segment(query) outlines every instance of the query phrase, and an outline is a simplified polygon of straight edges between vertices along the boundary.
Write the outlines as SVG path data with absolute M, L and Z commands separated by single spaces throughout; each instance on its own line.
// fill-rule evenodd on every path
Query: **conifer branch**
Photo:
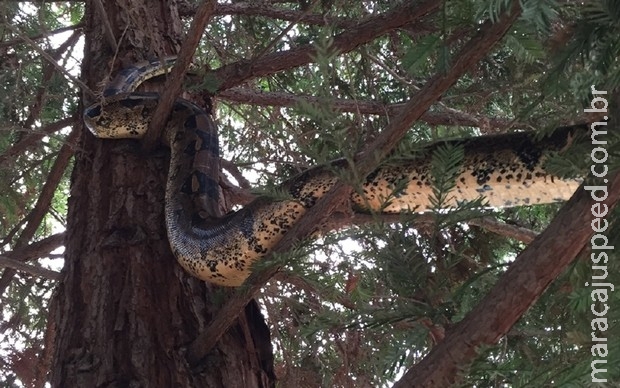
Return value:
M 80 31 L 84 27 L 84 23 L 85 22 L 81 21 L 74 25 L 63 27 L 56 29 L 52 31 L 48 31 L 34 35 L 27 36 L 31 41 L 35 41 L 41 39 L 47 38 L 53 35 L 75 30 Z M 19 38 L 3 42 L 0 42 L 0 50 L 7 47 L 11 47 L 23 43 L 23 39 Z
M 315 96 L 294 94 L 282 92 L 265 92 L 242 87 L 235 87 L 217 94 L 219 99 L 250 104 L 256 106 L 269 106 L 294 107 L 301 103 L 314 104 L 324 106 L 328 106 L 335 111 L 342 112 L 388 116 L 395 116 L 405 103 L 385 104 L 375 101 L 354 100 L 340 99 L 336 98 L 327 100 Z M 485 132 L 491 132 L 495 133 L 502 132 L 509 128 L 530 128 L 526 123 L 515 122 L 511 119 L 498 117 L 483 117 L 475 116 L 459 110 L 442 107 L 438 107 L 431 111 L 427 111 L 422 115 L 421 120 L 431 125 L 453 125 L 479 127 Z
M 144 138 L 142 147 L 146 150 L 152 150 L 160 137 L 175 100 L 180 95 L 183 82 L 184 76 L 191 63 L 195 51 L 199 43 L 206 25 L 213 15 L 216 4 L 216 0 L 205 0 L 198 10 L 193 20 L 188 32 L 185 40 L 178 54 L 176 62 L 167 79 L 158 104 L 153 114 L 147 133 Z
M 57 72 L 57 68 L 50 63 L 45 62 L 43 65 L 43 70 L 42 79 L 37 94 L 34 99 L 34 101 L 29 110 L 29 115 L 22 125 L 27 128 L 31 127 L 39 118 L 40 113 L 43 108 L 46 96 L 47 96 L 49 82 Z M 50 57 L 54 59 L 55 62 L 58 62 L 66 51 L 77 43 L 81 36 L 81 31 L 74 31 L 69 38 L 56 49 L 50 53 Z
M 32 239 L 48 211 L 55 192 L 74 153 L 74 144 L 78 136 L 78 131 L 74 129 L 69 136 L 66 143 L 62 146 L 44 184 L 39 197 L 34 207 L 27 217 L 27 223 L 20 235 L 15 244 L 15 249 L 21 248 L 26 245 Z M 11 268 L 6 268 L 0 278 L 0 295 L 2 295 L 14 276 L 15 270 Z
M 36 146 L 43 137 L 51 135 L 61 130 L 61 129 L 73 126 L 77 121 L 77 117 L 68 117 L 45 126 L 39 130 L 23 129 L 23 131 L 28 133 L 3 153 L 0 155 L 0 167 L 5 168 L 9 167 L 7 162 L 15 159 L 20 154 L 32 147 Z
M 503 223 L 494 218 L 488 217 L 483 217 L 481 218 L 473 219 L 467 222 L 468 224 L 480 227 L 486 230 L 502 236 L 512 238 L 527 244 L 531 243 L 536 238 L 538 234 L 532 230 L 514 225 Z
M 292 22 L 296 22 L 309 25 L 328 26 L 345 29 L 355 25 L 360 21 L 351 19 L 335 17 L 316 13 L 308 13 L 304 11 L 285 9 L 258 2 L 240 2 L 242 3 L 222 4 L 218 4 L 213 15 L 220 16 L 229 15 L 258 16 Z M 193 16 L 196 11 L 196 6 L 192 4 L 186 4 L 181 7 L 179 12 L 181 16 Z
M 423 360 L 408 371 L 394 387 L 446 387 L 455 383 L 463 368 L 477 358 L 479 346 L 494 344 L 511 329 L 516 322 L 539 297 L 549 285 L 575 258 L 588 242 L 593 232 L 590 223 L 592 218 L 591 209 L 594 202 L 587 191 L 581 187 L 564 206 L 548 227 L 519 255 L 510 267 L 498 280 L 495 285 L 474 309 L 446 335 L 445 339 L 436 346 Z M 608 182 L 609 196 L 602 202 L 612 210 L 620 199 L 620 173 L 616 173 Z M 557 238 L 558 234 L 570 236 L 569 240 Z
M 84 92 L 88 93 L 91 97 L 95 97 L 95 95 L 90 88 L 79 79 L 69 73 L 65 68 L 58 64 L 56 59 L 37 44 L 32 40 L 25 34 L 15 27 L 11 26 L 10 24 L 6 24 L 5 27 L 10 30 L 18 36 L 23 41 L 36 51 L 40 55 L 49 63 L 56 68 L 58 72 L 66 78 L 70 80 L 80 87 Z
M 333 44 L 330 49 L 340 54 L 349 52 L 362 45 L 367 43 L 388 32 L 414 22 L 436 11 L 441 3 L 434 1 L 426 1 L 421 3 L 415 2 L 404 2 L 390 11 L 370 18 L 334 37 Z M 254 61 L 242 61 L 226 65 L 206 74 L 216 78 L 218 85 L 218 92 L 229 89 L 249 79 L 270 75 L 280 71 L 297 67 L 314 61 L 317 51 L 314 45 L 308 44 L 285 51 L 273 53 L 262 57 Z
M 59 280 L 60 273 L 56 271 L 28 264 L 26 264 L 21 261 L 10 258 L 6 256 L 0 255 L 0 268 L 7 268 L 16 271 L 21 271 L 29 274 L 34 276 L 46 278 L 52 280 Z
M 430 79 L 424 88 L 407 103 L 399 115 L 377 139 L 356 158 L 356 168 L 361 175 L 365 176 L 376 167 L 377 155 L 382 158 L 398 143 L 412 123 L 416 120 L 465 72 L 487 54 L 492 47 L 499 41 L 521 12 L 518 8 L 495 24 L 487 22 L 478 34 L 467 43 L 455 59 L 453 66 L 445 75 L 440 73 Z M 279 270 L 274 266 L 263 271 L 253 272 L 242 287 L 226 302 L 209 326 L 194 341 L 188 348 L 187 355 L 190 364 L 195 365 L 209 352 L 246 306 L 268 280 Z M 327 194 L 323 197 L 289 230 L 275 247 L 271 255 L 289 251 L 296 242 L 310 235 L 317 229 L 317 225 L 322 225 L 329 216 L 337 212 L 348 213 L 348 199 L 352 188 L 341 182 L 337 182 Z M 420 6 L 422 10 L 421 14 L 426 14 L 439 4 L 427 2 Z M 361 44 L 358 40 L 353 46 Z M 395 17 L 399 16 L 388 13 Z

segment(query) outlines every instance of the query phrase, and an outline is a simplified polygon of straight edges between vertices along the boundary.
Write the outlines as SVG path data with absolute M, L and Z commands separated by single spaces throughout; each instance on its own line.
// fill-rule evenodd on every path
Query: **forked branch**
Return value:
M 504 16 L 495 24 L 487 23 L 482 27 L 481 31 L 467 43 L 456 57 L 453 64 L 447 73 L 434 76 L 405 106 L 401 112 L 378 138 L 364 150 L 356 160 L 355 168 L 360 175 L 368 175 L 376 166 L 376 161 L 388 154 L 415 121 L 419 119 L 432 103 L 441 97 L 461 75 L 481 60 L 503 36 L 521 13 L 517 3 L 512 12 Z M 270 278 L 279 270 L 275 267 L 253 273 L 246 282 L 222 308 L 204 332 L 189 346 L 187 356 L 190 364 L 197 364 L 213 347 L 250 301 Z M 339 181 L 333 188 L 312 207 L 298 223 L 294 225 L 276 246 L 273 253 L 285 252 L 291 249 L 297 241 L 307 237 L 332 214 L 337 210 L 344 214 L 343 205 L 348 199 L 351 188 Z M 423 3 L 426 7 L 429 3 Z

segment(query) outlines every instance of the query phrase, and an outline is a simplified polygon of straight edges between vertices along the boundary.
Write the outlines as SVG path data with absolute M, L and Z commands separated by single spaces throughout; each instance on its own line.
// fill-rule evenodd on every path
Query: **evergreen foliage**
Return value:
M 404 214 L 397 219 L 373 215 L 375 223 L 353 226 L 301 244 L 291 254 L 273 259 L 285 265 L 284 271 L 264 288 L 260 300 L 270 326 L 281 386 L 389 386 L 420 359 L 481 300 L 525 245 L 509 233 L 502 236 L 468 221 L 491 216 L 496 222 L 540 232 L 561 207 L 554 205 L 499 210 L 482 208 L 484 199 L 460 206 L 448 213 L 437 209 L 431 221 L 417 214 Z M 243 177 L 273 196 L 279 195 L 274 187 L 296 173 L 337 158 L 349 159 L 390 123 L 389 108 L 406 100 L 437 72 L 446 71 L 455 54 L 487 16 L 494 20 L 512 3 L 507 0 L 458 0 L 445 2 L 441 11 L 420 23 L 395 31 L 343 55 L 331 49 L 332 38 L 366 16 L 391 10 L 394 1 L 266 2 L 267 8 L 295 12 L 301 19 L 284 36 L 278 36 L 292 22 L 261 14 L 233 14 L 216 16 L 208 27 L 195 61 L 214 68 L 242 59 L 248 59 L 313 43 L 317 48 L 313 62 L 249 82 L 258 95 L 245 103 L 222 98 L 216 102 L 222 156 L 241 171 Z M 558 126 L 589 121 L 582 108 L 591 101 L 590 84 L 611 92 L 620 87 L 620 0 L 575 2 L 523 0 L 524 14 L 500 45 L 463 78 L 429 111 L 439 117 L 438 123 L 417 122 L 389 161 L 413 154 L 433 140 L 523 129 L 547 130 Z M 72 142 L 69 132 L 81 128 L 77 120 L 55 128 L 54 124 L 72 117 L 79 110 L 82 92 L 74 81 L 82 54 L 80 24 L 85 4 L 78 2 L 0 2 L 0 256 L 64 231 L 71 166 L 53 183 L 49 175 L 64 145 Z M 548 289 L 497 346 L 485 348 L 464 375 L 462 386 L 491 387 L 586 386 L 590 380 L 591 342 L 590 289 L 583 285 L 593 274 L 587 251 Z M 0 280 L 0 386 L 23 387 L 37 379 L 36 360 L 43 356 L 46 315 L 55 281 L 23 272 L 9 277 L 6 269 Z M 439 148 L 432 156 L 435 208 L 441 209 L 454 185 L 454 174 L 463 159 L 462 148 Z M 620 383 L 620 293 L 616 290 L 609 299 L 609 386 Z M 577 152 L 550 159 L 551 170 L 569 176 L 587 167 L 587 161 Z M 35 206 L 43 194 L 45 182 L 56 188 L 32 236 L 22 234 L 37 219 Z M 352 103 L 379 103 L 386 110 L 371 114 L 334 109 L 342 99 Z M 60 269 L 60 254 L 46 251 L 29 261 L 33 266 Z M 620 287 L 620 258 L 615 254 L 608 259 L 608 281 Z M 617 130 L 610 128 L 610 167 L 618 167 Z M 610 217 L 610 242 L 620 246 L 617 209 Z M 259 92 L 299 97 L 293 105 L 285 98 L 265 104 Z M 305 22 L 301 12 L 323 16 L 322 21 Z M 205 80 L 197 89 L 215 90 L 214 80 Z M 350 174 L 342 178 L 358 186 L 362 177 Z

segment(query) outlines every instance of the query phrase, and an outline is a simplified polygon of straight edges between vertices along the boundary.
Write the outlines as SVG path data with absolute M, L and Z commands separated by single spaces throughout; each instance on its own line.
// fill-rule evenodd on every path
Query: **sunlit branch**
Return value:
M 246 189 L 251 189 L 251 184 L 243 175 L 236 164 L 224 159 L 221 159 L 221 164 L 223 169 L 227 170 L 239 183 L 239 187 Z
M 22 262 L 5 256 L 0 255 L 0 268 L 9 268 L 13 270 L 18 271 L 24 272 L 38 277 L 43 277 L 52 280 L 58 280 L 60 275 L 59 272 L 36 266 L 28 264 Z
M 73 30 L 81 30 L 85 24 L 81 21 L 74 25 L 70 26 L 62 27 L 52 31 L 45 32 L 38 34 L 29 36 L 28 38 L 33 41 L 50 37 L 50 36 Z M 0 42 L 0 49 L 13 46 L 18 44 L 23 43 L 23 39 L 19 38 L 10 41 Z
M 65 232 L 59 233 L 49 236 L 38 241 L 9 252 L 1 253 L 5 256 L 22 262 L 38 258 L 47 255 L 52 251 L 60 247 L 64 244 Z

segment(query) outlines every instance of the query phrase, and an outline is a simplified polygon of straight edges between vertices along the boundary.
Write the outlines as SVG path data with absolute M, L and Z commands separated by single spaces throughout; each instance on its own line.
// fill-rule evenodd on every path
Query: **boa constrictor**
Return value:
M 206 281 L 225 286 L 238 286 L 249 276 L 252 264 L 267 255 L 282 237 L 339 179 L 333 172 L 342 162 L 337 161 L 326 167 L 310 169 L 284 183 L 281 188 L 290 198 L 280 200 L 260 198 L 241 209 L 216 220 L 219 191 L 218 185 L 219 155 L 217 132 L 210 114 L 193 103 L 179 98 L 175 103 L 164 133 L 164 141 L 172 150 L 165 197 L 165 219 L 170 246 L 179 263 L 191 274 Z M 445 205 L 474 200 L 484 195 L 489 206 L 501 207 L 548 203 L 568 199 L 580 184 L 579 179 L 561 179 L 545 171 L 543 164 L 545 152 L 562 150 L 570 141 L 573 129 L 567 128 L 555 132 L 547 138 L 535 140 L 533 134 L 523 133 L 481 137 L 453 142 L 464 149 L 462 164 L 455 176 L 456 185 Z M 84 120 L 90 131 L 99 138 L 141 138 L 147 131 L 152 114 L 159 100 L 158 93 L 137 93 L 134 89 L 146 79 L 166 73 L 174 63 L 174 58 L 144 62 L 123 70 L 105 90 L 103 100 L 88 107 L 84 113 Z M 380 167 L 368 176 L 360 189 L 352 195 L 351 202 L 355 211 L 389 213 L 429 210 L 432 206 L 431 154 L 438 145 L 431 145 L 424 156 Z M 197 224 L 193 213 L 197 202 L 203 203 L 213 222 Z

